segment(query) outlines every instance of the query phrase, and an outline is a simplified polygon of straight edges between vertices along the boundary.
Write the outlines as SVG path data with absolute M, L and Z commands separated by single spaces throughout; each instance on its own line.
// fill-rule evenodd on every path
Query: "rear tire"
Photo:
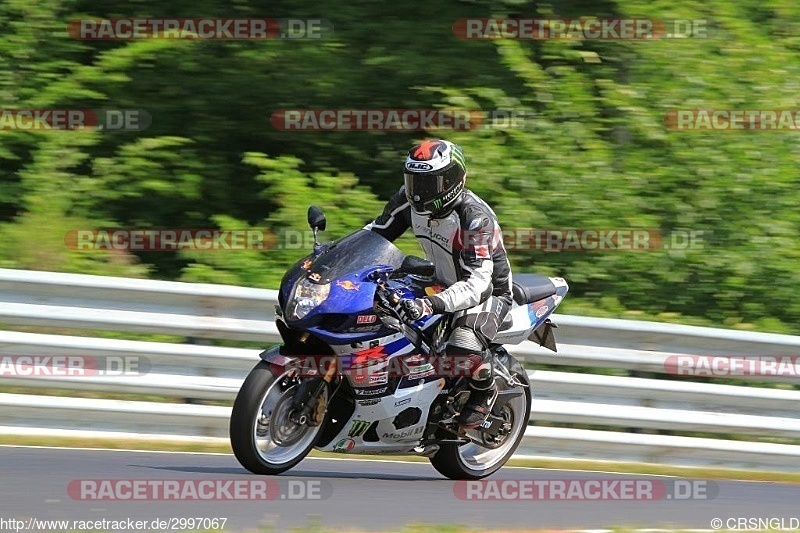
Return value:
M 234 454 L 241 465 L 251 472 L 264 475 L 274 475 L 287 471 L 303 460 L 313 447 L 320 433 L 328 421 L 328 414 L 318 427 L 296 426 L 296 430 L 300 437 L 293 436 L 292 445 L 283 447 L 275 443 L 271 434 L 259 436 L 259 432 L 270 431 L 274 426 L 262 422 L 279 415 L 282 411 L 280 402 L 291 397 L 292 388 L 286 385 L 286 374 L 276 374 L 268 362 L 260 361 L 246 378 L 237 396 L 233 406 L 229 429 L 231 443 Z M 265 449 L 270 444 L 274 446 L 270 451 Z M 327 394 L 320 400 L 327 401 Z M 267 413 L 261 410 L 265 404 Z
M 512 424 L 512 433 L 508 435 L 507 441 L 499 447 L 504 449 L 493 456 L 491 452 L 496 451 L 480 447 L 474 444 L 465 444 L 461 446 L 451 443 L 443 444 L 439 451 L 430 458 L 431 465 L 440 473 L 450 479 L 457 480 L 475 480 L 484 478 L 494 473 L 502 467 L 514 453 L 523 437 L 530 417 L 531 403 L 531 392 L 529 386 L 524 386 L 524 409 L 519 401 L 515 402 L 517 408 L 511 407 L 515 418 Z M 471 454 L 469 450 L 475 450 L 476 454 Z M 482 460 L 482 455 L 487 455 L 486 459 Z M 509 404 L 514 402 L 513 398 Z M 509 446 L 509 442 L 514 442 Z

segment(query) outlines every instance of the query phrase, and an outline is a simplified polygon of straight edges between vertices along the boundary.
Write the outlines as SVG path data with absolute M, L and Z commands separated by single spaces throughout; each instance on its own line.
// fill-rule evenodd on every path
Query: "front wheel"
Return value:
M 327 421 L 327 416 L 320 414 L 324 419 L 317 425 L 297 424 L 288 417 L 293 396 L 300 384 L 300 379 L 287 372 L 273 371 L 268 363 L 261 361 L 253 369 L 245 380 L 234 402 L 230 423 L 230 438 L 233 451 L 240 464 L 253 473 L 270 475 L 279 474 L 295 466 L 311 451 L 317 438 Z M 328 403 L 328 389 L 326 386 L 318 405 L 322 408 Z
M 454 443 L 444 444 L 436 454 L 430 458 L 432 466 L 439 472 L 450 479 L 459 480 L 476 480 L 489 476 L 501 468 L 514 453 L 523 437 L 529 421 L 531 404 L 531 394 L 529 386 L 521 386 L 525 393 L 509 400 L 507 404 L 503 406 L 501 412 L 493 414 L 501 416 L 511 423 L 511 430 L 500 443 L 489 448 L 473 443 L 459 445 Z M 468 430 L 468 434 L 481 441 L 481 431 L 475 430 Z

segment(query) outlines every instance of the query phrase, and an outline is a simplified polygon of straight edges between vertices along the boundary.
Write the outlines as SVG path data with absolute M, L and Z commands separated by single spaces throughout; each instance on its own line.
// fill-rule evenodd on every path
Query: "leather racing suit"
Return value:
M 412 229 L 427 257 L 435 265 L 436 279 L 447 287 L 442 292 L 429 297 L 434 314 L 450 313 L 456 316 L 452 332 L 448 340 L 447 355 L 467 355 L 472 363 L 472 388 L 484 391 L 493 385 L 491 373 L 491 355 L 487 349 L 511 306 L 512 296 L 510 264 L 502 241 L 502 235 L 495 213 L 487 204 L 470 190 L 465 189 L 451 211 L 440 218 L 433 218 L 413 212 L 402 187 L 387 203 L 381 215 L 364 227 L 393 242 L 408 229 Z

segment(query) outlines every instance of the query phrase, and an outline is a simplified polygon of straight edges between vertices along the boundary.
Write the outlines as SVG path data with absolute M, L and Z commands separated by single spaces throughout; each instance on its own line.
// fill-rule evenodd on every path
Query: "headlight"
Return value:
M 328 297 L 330 290 L 330 283 L 322 284 L 317 284 L 310 282 L 307 278 L 303 278 L 295 284 L 289 305 L 287 307 L 287 314 L 289 319 L 301 319 L 306 316 L 309 312 L 319 305 Z

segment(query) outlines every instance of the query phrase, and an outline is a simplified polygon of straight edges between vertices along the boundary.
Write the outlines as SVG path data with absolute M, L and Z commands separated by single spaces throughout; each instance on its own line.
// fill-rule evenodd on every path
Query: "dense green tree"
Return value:
M 675 132 L 664 128 L 664 114 L 675 108 L 796 108 L 800 74 L 800 5 L 792 0 L 710 0 L 706 2 L 627 0 L 542 2 L 454 1 L 425 6 L 412 2 L 282 2 L 195 0 L 164 3 L 151 1 L 7 0 L 0 5 L 0 100 L 3 108 L 139 108 L 153 116 L 148 130 L 122 133 L 0 131 L 0 264 L 5 266 L 275 287 L 285 267 L 305 252 L 278 247 L 269 251 L 142 253 L 72 251 L 64 246 L 63 235 L 70 229 L 186 227 L 262 228 L 274 232 L 305 229 L 305 208 L 311 201 L 325 208 L 331 225 L 325 236 L 333 239 L 367 222 L 401 183 L 400 164 L 407 147 L 417 139 L 441 134 L 463 145 L 470 168 L 469 186 L 493 204 L 505 228 L 646 228 L 662 232 L 704 231 L 704 249 L 637 252 L 555 252 L 512 250 L 515 271 L 535 270 L 567 277 L 574 291 L 564 310 L 628 316 L 633 312 L 679 320 L 704 319 L 713 324 L 793 332 L 800 323 L 798 245 L 800 191 L 796 132 Z M 334 25 L 333 33 L 320 40 L 224 41 L 181 40 L 75 41 L 66 32 L 67 22 L 78 17 L 324 17 Z M 637 17 L 709 20 L 709 37 L 639 41 L 562 41 L 460 40 L 451 27 L 458 17 Z M 461 132 L 296 132 L 275 130 L 269 119 L 278 110 L 307 108 L 454 108 L 472 110 L 515 109 L 529 118 L 512 128 L 493 127 Z M 401 245 L 411 253 L 416 246 L 409 237 Z

